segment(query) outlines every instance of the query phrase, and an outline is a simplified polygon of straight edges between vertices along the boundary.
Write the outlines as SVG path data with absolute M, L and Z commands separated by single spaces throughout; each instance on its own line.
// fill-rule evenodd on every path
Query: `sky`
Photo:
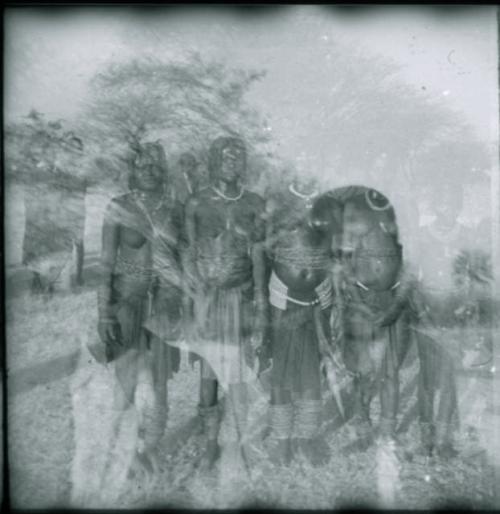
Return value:
M 372 7 L 345 14 L 345 9 L 334 9 L 323 6 L 284 6 L 268 10 L 261 9 L 262 14 L 234 14 L 232 10 L 199 8 L 147 10 L 118 7 L 111 9 L 84 8 L 50 9 L 11 8 L 6 11 L 5 105 L 7 118 L 24 114 L 32 107 L 55 116 L 69 117 L 77 111 L 84 96 L 88 79 L 106 61 L 150 53 L 174 57 L 181 51 L 191 50 L 235 64 L 267 70 L 267 77 L 252 91 L 252 99 L 279 128 L 279 119 L 292 117 L 297 104 L 311 106 L 310 90 L 328 57 L 329 47 L 339 40 L 391 59 L 401 66 L 401 79 L 443 96 L 443 100 L 464 113 L 482 139 L 497 139 L 497 29 L 495 7 L 447 8 L 436 11 L 431 8 Z M 314 90 L 320 105 L 326 105 L 327 84 Z
M 207 57 L 224 61 L 231 65 L 268 70 L 265 78 L 253 88 L 248 98 L 267 118 L 284 157 L 295 159 L 300 145 L 310 154 L 321 155 L 324 162 L 328 162 L 329 145 L 315 137 L 316 122 L 329 103 L 328 63 L 333 46 L 339 42 L 357 50 L 389 59 L 399 66 L 398 77 L 455 109 L 471 124 L 477 136 L 486 142 L 498 142 L 498 56 L 496 8 L 492 6 L 474 7 L 387 7 L 344 8 L 312 5 L 238 9 L 198 7 L 176 8 L 139 8 L 127 7 L 101 8 L 10 8 L 5 11 L 5 117 L 7 121 L 26 114 L 32 107 L 51 117 L 70 119 L 78 113 L 86 97 L 89 78 L 107 62 L 150 54 L 173 59 L 188 51 L 196 51 Z M 468 203 L 475 214 L 488 215 L 488 191 L 478 192 L 487 202 L 474 200 Z

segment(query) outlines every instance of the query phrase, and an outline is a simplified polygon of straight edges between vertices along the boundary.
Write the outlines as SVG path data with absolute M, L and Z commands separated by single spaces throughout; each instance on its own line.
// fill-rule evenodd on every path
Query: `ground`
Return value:
M 137 421 L 133 411 L 115 412 L 112 404 L 113 370 L 97 363 L 87 349 L 87 344 L 96 340 L 96 294 L 90 287 L 75 294 L 61 292 L 50 299 L 23 294 L 7 301 L 8 427 L 11 506 L 19 508 L 83 507 L 141 508 L 151 506 L 164 506 L 193 508 L 258 506 L 290 508 L 337 508 L 356 505 L 421 509 L 451 506 L 482 508 L 500 506 L 494 487 L 498 478 L 499 446 L 494 430 L 498 428 L 499 410 L 490 391 L 498 379 L 498 373 L 489 372 L 460 379 L 462 423 L 455 436 L 461 456 L 446 463 L 413 455 L 417 442 L 414 389 L 417 362 L 409 363 L 403 372 L 403 386 L 400 443 L 396 449 L 386 446 L 374 446 L 364 453 L 343 451 L 350 444 L 351 430 L 337 418 L 325 417 L 325 430 L 332 457 L 327 465 L 314 469 L 301 460 L 286 469 L 273 467 L 266 457 L 266 441 L 261 441 L 260 430 L 248 458 L 249 468 L 238 467 L 223 450 L 221 466 L 209 475 L 200 473 L 197 464 L 202 442 L 196 412 L 199 370 L 190 366 L 184 353 L 180 371 L 170 383 L 170 407 L 168 427 L 158 454 L 160 471 L 151 478 L 140 476 L 128 478 L 126 472 L 132 456 Z M 254 405 L 255 422 L 265 427 L 266 399 L 257 393 Z M 474 398 L 466 410 L 467 396 Z

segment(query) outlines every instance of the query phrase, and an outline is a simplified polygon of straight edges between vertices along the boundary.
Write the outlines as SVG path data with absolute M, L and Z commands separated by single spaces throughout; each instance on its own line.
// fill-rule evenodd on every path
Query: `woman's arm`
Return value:
M 99 321 L 98 330 L 102 341 L 106 344 L 121 343 L 121 340 L 118 322 L 112 310 L 112 299 L 113 275 L 118 252 L 119 240 L 119 207 L 114 200 L 109 204 L 104 217 L 102 232 L 102 249 L 100 267 L 100 281 L 98 289 L 98 311 Z

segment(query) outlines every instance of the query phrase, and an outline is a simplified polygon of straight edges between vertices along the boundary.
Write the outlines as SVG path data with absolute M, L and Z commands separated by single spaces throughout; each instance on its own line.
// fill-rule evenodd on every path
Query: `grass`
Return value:
M 266 443 L 256 441 L 256 450 L 249 459 L 250 475 L 226 453 L 221 458 L 226 467 L 207 475 L 196 469 L 197 458 L 202 450 L 202 438 L 196 431 L 180 433 L 196 413 L 199 379 L 198 368 L 191 369 L 184 357 L 180 371 L 169 385 L 170 407 L 168 430 L 158 453 L 162 471 L 151 480 L 126 478 L 125 474 L 135 439 L 136 415 L 130 410 L 123 413 L 119 432 L 114 437 L 111 426 L 117 415 L 112 406 L 113 372 L 91 360 L 85 345 L 96 338 L 96 300 L 94 291 L 84 291 L 77 295 L 57 295 L 49 300 L 28 296 L 14 299 L 7 304 L 7 323 L 8 365 L 10 373 L 80 350 L 77 370 L 71 375 L 45 385 L 39 385 L 21 394 L 10 389 L 8 428 L 12 505 L 18 508 L 82 507 L 143 508 L 150 506 L 167 506 L 194 508 L 223 508 L 251 506 L 318 509 L 354 506 L 386 507 L 379 494 L 377 478 L 381 463 L 375 446 L 364 453 L 343 454 L 342 450 L 350 441 L 350 433 L 347 426 L 328 432 L 327 439 L 332 457 L 327 465 L 316 468 L 297 460 L 288 468 L 276 468 L 267 460 Z M 494 497 L 495 475 L 490 459 L 498 450 L 498 443 L 493 434 L 492 418 L 485 424 L 491 432 L 487 439 L 474 441 L 463 426 L 456 436 L 462 457 L 446 463 L 419 458 L 399 459 L 399 470 L 394 477 L 395 495 L 387 501 L 395 508 L 422 509 L 453 505 L 478 508 L 498 507 Z M 411 453 L 419 444 L 415 421 L 406 433 L 401 434 L 401 447 Z M 260 398 L 255 415 L 264 423 L 266 398 Z M 403 372 L 403 384 L 415 370 L 410 367 Z M 451 345 L 457 335 L 449 332 Z
M 73 420 L 68 376 L 61 380 L 37 386 L 20 395 L 15 389 L 9 389 L 8 404 L 8 440 L 12 506 L 18 508 L 49 508 L 67 505 L 69 501 L 69 470 L 74 449 L 73 432 Z M 21 369 L 30 367 L 70 353 L 78 348 L 83 324 L 78 316 L 90 298 L 89 294 L 78 296 L 59 296 L 49 300 L 38 297 L 23 297 L 7 303 L 7 361 L 8 371 L 11 376 Z

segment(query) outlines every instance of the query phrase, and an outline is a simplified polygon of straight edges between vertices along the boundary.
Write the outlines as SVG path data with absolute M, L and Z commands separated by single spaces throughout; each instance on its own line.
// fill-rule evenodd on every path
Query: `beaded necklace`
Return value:
M 154 236 L 157 236 L 159 233 L 153 221 L 153 217 L 156 212 L 163 207 L 166 198 L 162 195 L 157 203 L 150 212 L 146 206 L 144 202 L 146 195 L 145 193 L 141 193 L 135 190 L 131 193 L 135 203 L 143 213 L 146 217 L 148 221 L 151 226 Z
M 230 201 L 235 201 L 239 200 L 243 196 L 244 190 L 242 186 L 238 195 L 234 197 L 230 197 L 226 195 L 215 186 L 211 186 L 212 190 L 219 196 L 224 199 Z
M 318 191 L 316 190 L 314 191 L 310 194 L 304 194 L 297 191 L 292 182 L 289 186 L 289 191 L 294 195 L 302 199 L 306 200 L 306 208 L 309 208 L 308 209 L 312 208 L 312 200 L 318 195 Z

